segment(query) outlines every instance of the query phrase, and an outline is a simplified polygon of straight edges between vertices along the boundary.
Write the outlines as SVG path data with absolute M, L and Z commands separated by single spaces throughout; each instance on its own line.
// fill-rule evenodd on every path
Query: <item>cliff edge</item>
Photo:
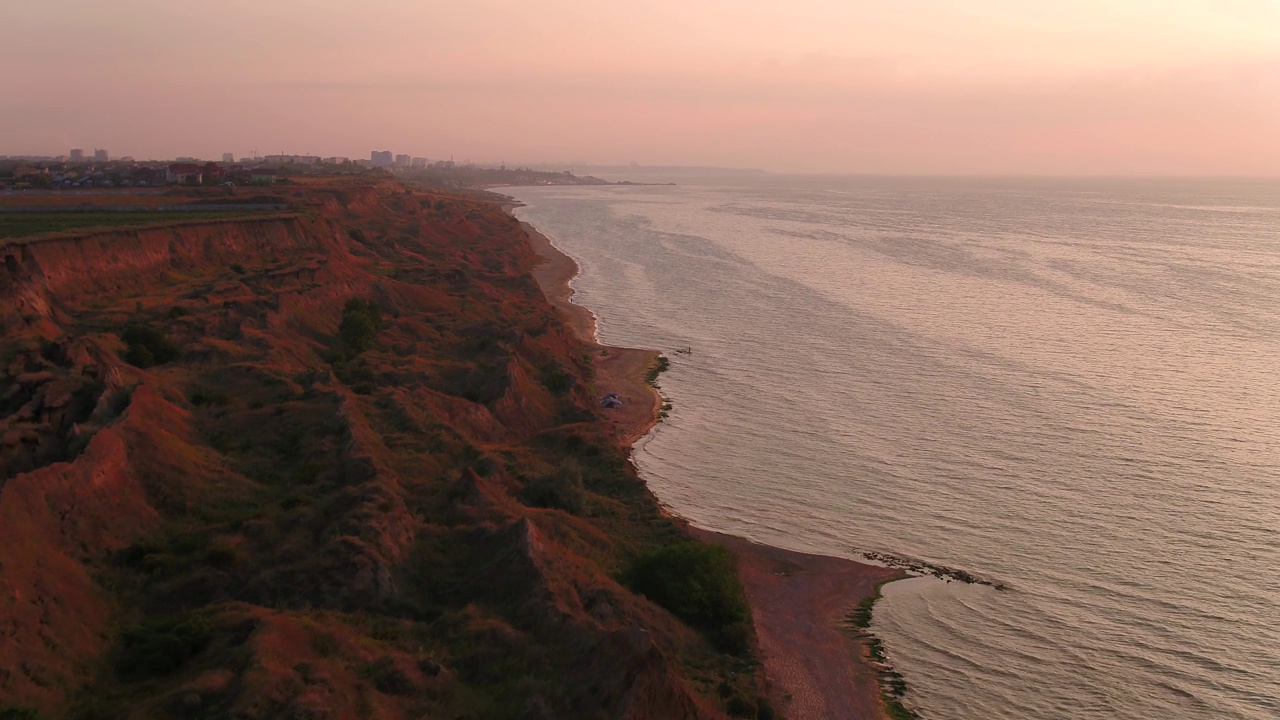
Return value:
M 19 717 L 127 718 L 671 718 L 772 717 L 753 652 L 750 617 L 728 557 L 691 540 L 682 524 L 662 514 L 597 405 L 596 359 L 539 289 L 532 275 L 537 260 L 521 227 L 494 202 L 378 181 L 329 179 L 290 189 L 296 213 L 79 231 L 0 245 L 0 676 L 0 711 Z

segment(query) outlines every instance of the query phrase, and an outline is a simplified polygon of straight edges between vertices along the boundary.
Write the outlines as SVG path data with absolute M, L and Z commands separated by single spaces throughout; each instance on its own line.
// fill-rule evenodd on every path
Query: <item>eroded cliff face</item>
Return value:
M 0 702 L 69 717 L 238 717 L 242 718 L 517 717 L 720 718 L 724 702 L 758 692 L 750 661 L 719 654 L 698 634 L 615 581 L 637 553 L 685 538 L 681 528 L 663 515 L 595 413 L 589 351 L 568 333 L 529 275 L 535 259 L 518 224 L 492 202 L 413 191 L 394 183 L 333 182 L 301 189 L 303 209 L 292 215 L 85 234 L 0 247 L 0 327 L 4 335 L 0 416 Z M 370 344 L 358 348 L 343 323 L 354 298 L 381 310 Z

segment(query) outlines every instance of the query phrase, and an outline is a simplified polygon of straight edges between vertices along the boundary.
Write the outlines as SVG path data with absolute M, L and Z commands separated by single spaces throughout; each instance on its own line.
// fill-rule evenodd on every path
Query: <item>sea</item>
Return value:
M 677 177 L 678 185 L 503 188 L 525 204 L 516 211 L 580 264 L 575 299 L 597 315 L 601 342 L 663 350 L 672 364 L 659 381 L 674 410 L 635 450 L 640 472 L 663 504 L 698 525 L 786 548 L 854 558 L 877 551 L 961 569 L 1005 588 L 923 578 L 888 584 L 871 625 L 909 685 L 905 703 L 927 719 L 1280 719 L 1280 180 L 917 178 L 730 174 Z

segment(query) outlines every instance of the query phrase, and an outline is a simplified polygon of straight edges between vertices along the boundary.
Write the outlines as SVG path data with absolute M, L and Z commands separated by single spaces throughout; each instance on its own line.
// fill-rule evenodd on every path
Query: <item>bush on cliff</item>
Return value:
M 182 668 L 188 661 L 207 647 L 213 638 L 213 632 L 207 616 L 202 615 L 153 618 L 122 632 L 115 666 L 122 676 L 130 679 L 160 677 L 173 673 Z
M 567 395 L 575 383 L 575 377 L 559 365 L 554 363 L 549 363 L 541 368 L 541 382 L 554 396 L 561 397 Z
M 353 356 L 370 349 L 376 336 L 382 327 L 381 307 L 372 301 L 357 298 L 353 298 L 345 304 L 339 328 L 339 339 L 348 356 Z
M 692 541 L 684 541 L 663 547 L 635 560 L 627 578 L 630 587 L 701 631 L 720 649 L 737 654 L 745 654 L 750 650 L 751 623 L 750 610 L 737 574 L 733 557 L 726 548 Z
M 163 330 L 134 322 L 123 331 L 122 338 L 127 346 L 125 360 L 136 367 L 145 368 L 170 362 L 177 359 L 181 353 L 180 349 L 167 335 Z
M 560 509 L 575 514 L 582 514 L 586 505 L 586 493 L 584 489 L 584 474 L 581 464 L 572 458 L 565 458 L 556 471 L 526 480 L 519 498 L 523 503 L 532 507 Z

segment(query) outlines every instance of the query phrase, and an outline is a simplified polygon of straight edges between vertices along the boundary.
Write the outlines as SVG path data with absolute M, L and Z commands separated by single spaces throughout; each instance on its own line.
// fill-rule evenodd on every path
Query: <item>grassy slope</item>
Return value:
M 0 691 L 0 699 L 79 718 L 222 717 L 709 717 L 756 714 L 759 681 L 751 658 L 721 652 L 702 634 L 620 585 L 636 560 L 688 540 L 680 526 L 665 516 L 598 420 L 590 400 L 591 359 L 563 327 L 529 275 L 534 260 L 516 223 L 491 204 L 383 186 L 379 188 L 314 187 L 308 232 L 329 234 L 322 252 L 281 246 L 227 265 L 188 266 L 76 307 L 59 307 L 43 345 L 86 343 L 94 357 L 119 365 L 121 393 L 155 400 L 133 403 L 121 418 L 89 419 L 85 428 L 120 426 L 130 465 L 158 519 L 76 554 L 113 610 L 99 651 L 44 671 L 63 692 Z M 144 369 L 124 365 L 123 329 L 131 323 L 159 330 L 183 351 L 179 360 Z M 370 299 L 382 309 L 382 326 L 367 351 L 344 348 L 337 336 L 344 303 L 353 298 Z M 37 351 L 9 321 L 14 353 Z M 18 357 L 8 367 L 27 369 L 38 360 Z M 70 446 L 56 458 L 81 461 Z
M 214 210 L 206 212 L 64 212 L 52 213 L 30 212 L 0 213 L 0 238 L 14 238 L 37 233 L 59 232 L 69 230 L 124 227 L 180 221 L 221 220 L 249 214 L 244 211 L 221 211 Z

